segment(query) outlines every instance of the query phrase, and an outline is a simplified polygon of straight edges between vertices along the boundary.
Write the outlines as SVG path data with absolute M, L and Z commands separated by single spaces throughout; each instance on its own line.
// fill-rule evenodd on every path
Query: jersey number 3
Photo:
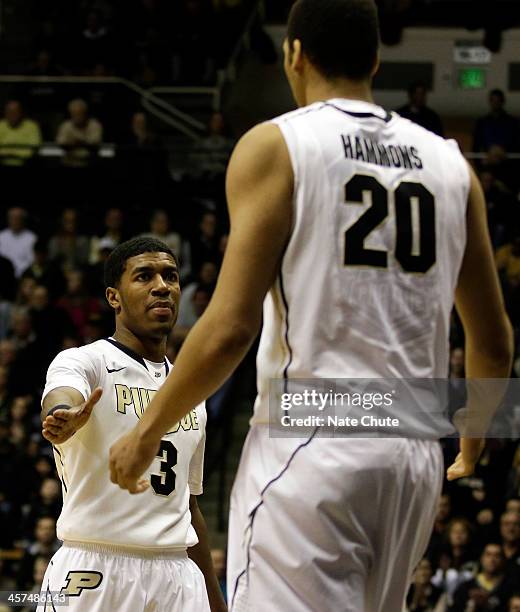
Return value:
M 401 182 L 394 193 L 395 200 L 396 236 L 395 257 L 405 272 L 412 273 L 426 273 L 436 261 L 435 214 L 435 198 L 422 184 L 414 182 Z M 347 204 L 364 204 L 369 193 L 371 206 L 367 210 L 345 233 L 345 249 L 344 262 L 345 266 L 365 266 L 383 268 L 388 268 L 388 253 L 383 250 L 365 248 L 365 240 L 389 215 L 389 192 L 375 177 L 366 175 L 356 175 L 345 185 L 345 198 Z
M 177 464 L 178 451 L 171 441 L 165 440 L 161 440 L 159 451 L 156 456 L 161 459 L 160 468 L 160 474 L 152 474 L 150 478 L 150 483 L 155 493 L 162 496 L 169 496 L 175 490 L 176 476 L 174 468 Z

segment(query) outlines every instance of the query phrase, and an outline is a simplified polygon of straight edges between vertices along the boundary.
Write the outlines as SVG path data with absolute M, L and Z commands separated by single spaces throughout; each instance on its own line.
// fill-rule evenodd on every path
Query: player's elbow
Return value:
M 249 319 L 236 318 L 221 327 L 220 332 L 214 335 L 214 339 L 218 346 L 218 351 L 227 354 L 241 353 L 248 350 L 250 346 L 256 337 L 259 329 L 259 322 Z
M 504 314 L 499 321 L 496 321 L 491 333 L 484 334 L 480 333 L 473 338 L 473 343 L 482 357 L 489 363 L 493 363 L 495 367 L 506 370 L 510 370 L 514 354 L 514 336 L 512 326 L 508 317 Z

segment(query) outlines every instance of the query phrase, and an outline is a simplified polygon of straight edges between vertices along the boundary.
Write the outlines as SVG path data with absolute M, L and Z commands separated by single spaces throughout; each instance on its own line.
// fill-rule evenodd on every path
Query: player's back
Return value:
M 264 306 L 264 327 L 258 355 L 259 396 L 256 415 L 262 421 L 266 414 L 269 378 L 439 378 L 447 375 L 449 327 L 456 285 L 466 243 L 466 208 L 469 189 L 469 171 L 457 146 L 375 105 L 359 101 L 336 99 L 314 104 L 276 119 L 289 149 L 294 174 L 293 231 L 282 262 L 279 278 L 267 297 Z

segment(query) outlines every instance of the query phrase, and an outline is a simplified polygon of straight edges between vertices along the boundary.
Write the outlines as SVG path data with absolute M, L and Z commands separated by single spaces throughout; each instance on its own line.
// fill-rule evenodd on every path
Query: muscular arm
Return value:
M 477 462 L 482 445 L 482 438 L 506 390 L 506 383 L 489 383 L 483 384 L 477 379 L 507 379 L 511 371 L 513 352 L 513 342 L 512 329 L 505 308 L 494 261 L 487 225 L 484 195 L 475 173 L 471 170 L 471 187 L 468 206 L 467 221 L 467 245 L 456 293 L 456 307 L 462 322 L 465 334 L 466 374 L 468 381 L 468 394 L 467 411 L 475 437 L 461 438 L 461 452 L 468 462 Z
M 70 407 L 80 405 L 85 401 L 81 393 L 77 390 L 71 387 L 59 387 L 49 392 L 44 399 L 41 412 L 41 416 L 42 422 L 46 420 L 49 410 L 59 405 L 65 405 Z
M 226 186 L 231 225 L 228 245 L 215 292 L 209 306 L 189 334 L 177 358 L 174 369 L 147 409 L 138 426 L 143 437 L 156 440 L 193 408 L 219 388 L 242 360 L 258 332 L 261 322 L 263 299 L 276 277 L 283 252 L 289 238 L 292 216 L 293 173 L 287 148 L 278 127 L 271 124 L 262 124 L 244 136 L 235 149 L 229 165 Z
M 192 519 L 192 524 L 197 534 L 199 542 L 195 546 L 188 548 L 188 555 L 197 565 L 203 574 L 205 579 L 206 587 L 212 612 L 222 611 L 226 611 L 227 609 L 214 569 L 209 548 L 207 528 L 204 518 L 198 506 L 196 496 L 190 495 L 190 508 Z

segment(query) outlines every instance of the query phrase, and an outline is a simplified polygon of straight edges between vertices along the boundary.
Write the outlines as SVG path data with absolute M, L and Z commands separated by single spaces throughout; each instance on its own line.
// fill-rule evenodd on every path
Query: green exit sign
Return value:
M 486 71 L 481 68 L 469 68 L 465 69 L 459 69 L 459 87 L 462 89 L 470 89 L 477 90 L 486 88 Z

